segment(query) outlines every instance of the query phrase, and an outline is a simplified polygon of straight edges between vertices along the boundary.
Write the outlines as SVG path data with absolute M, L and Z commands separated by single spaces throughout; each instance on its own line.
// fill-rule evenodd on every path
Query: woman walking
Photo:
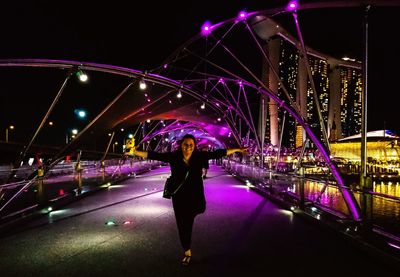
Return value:
M 133 154 L 137 156 L 153 160 L 157 160 L 169 163 L 171 170 L 171 179 L 174 184 L 182 184 L 177 192 L 172 196 L 172 200 L 180 241 L 184 251 L 184 256 L 181 263 L 185 266 L 189 265 L 192 257 L 191 245 L 192 229 L 195 217 L 199 214 L 204 213 L 206 206 L 202 175 L 202 170 L 204 163 L 211 159 L 216 159 L 237 152 L 245 153 L 248 150 L 244 148 L 222 149 L 208 152 L 198 151 L 196 144 L 196 139 L 193 135 L 187 134 L 181 140 L 177 151 L 161 153 L 150 151 L 141 151 L 134 149 Z

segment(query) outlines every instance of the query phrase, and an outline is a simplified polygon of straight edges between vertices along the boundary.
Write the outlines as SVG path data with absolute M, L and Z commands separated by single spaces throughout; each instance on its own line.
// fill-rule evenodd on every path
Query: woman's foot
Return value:
M 187 256 L 185 255 L 182 260 L 181 262 L 182 266 L 188 266 L 190 264 L 191 256 Z
M 184 266 L 188 266 L 190 264 L 191 256 L 191 251 L 190 249 L 186 251 L 185 250 L 184 256 L 181 262 L 182 265 Z

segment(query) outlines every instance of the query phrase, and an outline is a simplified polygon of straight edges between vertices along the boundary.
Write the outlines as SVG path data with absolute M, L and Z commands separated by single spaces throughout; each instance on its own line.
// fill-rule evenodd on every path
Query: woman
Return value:
M 205 211 L 206 207 L 202 175 L 202 170 L 204 163 L 211 159 L 216 159 L 237 152 L 245 153 L 246 149 L 242 148 L 230 149 L 221 149 L 209 152 L 201 152 L 197 150 L 195 137 L 187 133 L 180 142 L 178 150 L 173 152 L 160 153 L 151 151 L 141 151 L 134 149 L 132 154 L 141 157 L 170 163 L 171 173 L 171 177 L 174 184 L 183 184 L 176 193 L 172 197 L 173 207 L 178 229 L 180 241 L 184 250 L 184 256 L 182 260 L 182 265 L 188 266 L 192 257 L 191 244 L 192 229 L 194 222 L 194 218 Z

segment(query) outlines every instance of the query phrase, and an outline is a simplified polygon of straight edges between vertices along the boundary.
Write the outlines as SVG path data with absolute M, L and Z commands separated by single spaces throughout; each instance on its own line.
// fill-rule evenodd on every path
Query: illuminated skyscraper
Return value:
M 360 133 L 361 125 L 361 104 L 362 76 L 361 65 L 355 62 L 343 61 L 308 49 L 308 61 L 316 90 L 322 118 L 331 140 Z M 319 119 L 312 88 L 306 69 L 300 58 L 299 52 L 292 42 L 276 35 L 269 43 L 269 52 L 271 60 L 275 61 L 281 82 L 277 82 L 277 89 L 272 86 L 271 90 L 276 91 L 280 99 L 287 99 L 281 86 L 284 85 L 292 101 L 299 106 L 301 114 L 305 117 L 316 134 L 323 140 Z M 294 119 L 287 116 L 283 122 L 284 112 L 274 107 L 274 103 L 270 100 L 269 119 L 266 124 L 277 121 L 278 129 L 272 125 L 266 127 L 271 130 L 271 143 L 273 134 L 280 133 L 283 124 L 284 131 L 282 141 L 283 145 L 289 147 L 299 147 L 304 139 L 304 131 L 296 126 Z M 275 83 L 269 79 L 270 85 Z M 279 115 L 274 120 L 274 114 Z M 333 128 L 335 133 L 331 135 Z M 270 79 L 274 77 L 269 74 Z
M 340 68 L 341 84 L 340 110 L 341 132 L 341 136 L 345 137 L 353 135 L 360 133 L 361 129 L 361 122 L 362 118 L 361 109 L 362 83 L 362 71 L 351 68 L 342 67 Z
M 298 73 L 299 56 L 295 47 L 291 44 L 284 40 L 280 39 L 280 45 L 279 70 L 279 74 L 280 78 L 284 84 L 292 101 L 296 102 L 297 79 Z M 293 147 L 295 146 L 296 132 L 296 123 L 294 119 L 289 116 L 285 118 L 284 135 L 282 141 L 283 145 Z M 279 112 L 279 120 L 280 132 L 282 129 L 284 113 L 281 109 Z M 278 95 L 281 99 L 285 99 L 286 97 L 282 95 L 284 93 L 282 87 L 281 82 L 278 89 Z

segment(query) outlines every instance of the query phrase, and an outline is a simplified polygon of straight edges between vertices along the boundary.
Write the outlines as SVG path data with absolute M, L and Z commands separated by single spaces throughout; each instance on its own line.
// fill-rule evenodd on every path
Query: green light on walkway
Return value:
M 117 224 L 112 220 L 110 220 L 105 223 L 107 226 L 116 226 Z

